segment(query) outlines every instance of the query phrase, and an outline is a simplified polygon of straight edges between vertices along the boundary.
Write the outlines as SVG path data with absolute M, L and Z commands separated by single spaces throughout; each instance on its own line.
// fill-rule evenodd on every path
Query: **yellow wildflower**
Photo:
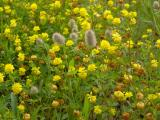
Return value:
M 147 99 L 148 97 L 148 100 L 152 101 L 158 98 L 159 97 L 155 94 L 148 94 Z
M 151 67 L 153 68 L 157 68 L 158 66 L 158 61 L 154 59 L 152 60 L 151 61 Z
M 81 25 L 82 29 L 86 31 L 86 30 L 90 30 L 91 28 L 91 24 L 87 21 L 86 20 L 82 22 Z
M 0 73 L 0 83 L 4 82 L 4 77 L 3 73 Z
M 91 103 L 95 103 L 96 101 L 96 96 L 92 95 L 92 91 L 90 94 L 87 94 L 88 99 Z
M 30 7 L 31 10 L 34 11 L 37 9 L 37 4 L 36 3 L 32 3 Z
M 61 6 L 61 2 L 58 0 L 56 2 L 55 0 L 54 7 L 56 8 L 60 8 Z
M 110 43 L 108 41 L 104 40 L 102 40 L 100 44 L 100 48 L 106 50 L 110 47 Z
M 34 26 L 33 31 L 37 32 L 38 31 L 40 30 L 40 27 L 38 26 Z
M 124 101 L 125 99 L 125 95 L 120 91 L 115 91 L 114 94 L 115 99 L 119 101 Z
M 121 42 L 122 38 L 120 34 L 117 32 L 116 32 L 112 34 L 112 38 L 114 42 Z
M 18 71 L 20 76 L 21 76 L 25 75 L 26 69 L 23 67 L 21 67 L 21 69 L 20 67 Z
M 112 7 L 114 3 L 112 0 L 109 0 L 107 4 L 108 4 L 109 7 Z
M 57 44 L 56 44 L 52 47 L 51 51 L 56 52 L 60 51 L 60 46 Z
M 33 67 L 32 70 L 32 74 L 35 75 L 39 75 L 41 73 L 39 69 L 41 68 L 39 67 Z
M 120 18 L 114 18 L 112 21 L 113 24 L 116 25 L 120 24 L 121 22 Z
M 160 40 L 159 38 L 156 42 L 156 47 L 159 48 L 160 48 Z
M 16 27 L 17 25 L 16 21 L 17 20 L 13 19 L 11 20 L 10 21 L 10 27 Z
M 94 113 L 97 114 L 101 114 L 102 112 L 101 106 L 97 105 L 98 106 L 94 106 Z
M 95 71 L 97 67 L 96 66 L 95 64 L 91 64 L 89 65 L 88 66 L 88 71 Z
M 4 10 L 6 14 L 10 14 L 12 10 L 11 9 L 9 5 L 6 5 L 4 8 Z
M 12 86 L 12 90 L 14 94 L 19 94 L 22 90 L 22 85 L 19 83 L 14 83 Z
M 80 8 L 79 12 L 82 17 L 84 17 L 88 15 L 86 8 Z
M 53 76 L 53 81 L 58 81 L 62 78 L 58 75 L 54 75 L 56 76 Z
M 93 54 L 91 55 L 96 55 L 100 53 L 100 51 L 99 50 L 94 48 L 91 53 Z
M 21 53 L 19 53 L 18 56 L 18 61 L 22 61 L 21 62 L 25 60 L 25 54 Z
M 7 73 L 13 73 L 14 68 L 15 69 L 13 65 L 11 64 L 6 64 L 5 67 L 5 73 L 9 74 Z
M 20 104 L 20 106 L 19 104 L 17 108 L 19 109 L 19 111 L 24 112 L 25 108 L 26 107 L 22 104 Z
M 62 59 L 60 58 L 55 58 L 52 62 L 53 65 L 57 65 L 62 64 Z
M 71 40 L 68 40 L 66 43 L 66 46 L 71 46 L 75 43 Z
M 78 71 L 78 76 L 83 79 L 85 79 L 87 77 L 87 73 L 85 69 L 85 67 L 80 67 Z

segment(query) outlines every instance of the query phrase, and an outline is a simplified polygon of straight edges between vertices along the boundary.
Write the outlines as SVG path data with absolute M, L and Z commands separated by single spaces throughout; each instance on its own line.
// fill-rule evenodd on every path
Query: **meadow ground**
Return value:
M 160 0 L 69 0 L 0 0 L 0 120 L 160 120 L 160 30 Z

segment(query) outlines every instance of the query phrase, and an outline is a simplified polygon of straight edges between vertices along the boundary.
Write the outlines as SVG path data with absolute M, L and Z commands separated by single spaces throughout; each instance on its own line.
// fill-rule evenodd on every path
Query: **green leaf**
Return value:
M 74 59 L 73 59 L 69 62 L 69 66 L 74 66 L 75 62 L 74 64 Z
M 11 94 L 11 106 L 14 117 L 16 120 L 16 118 L 17 114 L 16 116 L 17 112 L 17 98 L 12 92 Z
M 84 120 L 88 120 L 89 118 L 89 116 L 90 104 L 87 96 L 86 95 L 83 108 L 82 113 L 84 117 Z

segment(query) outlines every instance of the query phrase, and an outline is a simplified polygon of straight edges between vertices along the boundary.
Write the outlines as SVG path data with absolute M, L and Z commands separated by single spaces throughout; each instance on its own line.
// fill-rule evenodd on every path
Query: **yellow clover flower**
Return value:
M 94 113 L 97 114 L 101 114 L 102 112 L 101 106 L 97 105 L 95 106 L 94 107 Z
M 22 90 L 22 85 L 19 83 L 14 83 L 12 86 L 12 90 L 14 94 L 19 94 Z
M 52 62 L 53 65 L 57 65 L 62 64 L 62 59 L 60 58 L 55 58 Z
M 71 46 L 75 43 L 71 40 L 68 40 L 66 43 L 66 46 Z
M 0 73 L 0 83 L 4 82 L 4 77 L 3 73 Z
M 96 66 L 95 64 L 91 64 L 89 65 L 88 66 L 88 71 L 95 71 L 97 67 Z
M 13 65 L 11 64 L 6 64 L 4 69 L 5 73 L 10 74 L 8 73 L 13 73 L 14 68 L 15 69 Z

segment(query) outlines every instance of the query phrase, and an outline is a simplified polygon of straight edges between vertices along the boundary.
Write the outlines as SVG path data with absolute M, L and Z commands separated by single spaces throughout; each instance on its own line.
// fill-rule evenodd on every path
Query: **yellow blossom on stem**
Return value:
M 22 85 L 19 83 L 14 83 L 12 86 L 12 90 L 14 94 L 19 94 L 22 90 Z
M 0 83 L 4 82 L 4 77 L 3 73 L 0 73 Z
M 90 94 L 87 94 L 88 99 L 91 103 L 95 103 L 96 101 L 96 96 L 92 95 L 92 91 Z
M 41 68 L 39 67 L 33 67 L 32 70 L 32 74 L 35 75 L 39 75 L 41 73 L 39 69 Z
M 18 61 L 22 62 L 23 61 L 25 60 L 25 54 L 23 53 L 19 53 L 18 56 Z
M 58 75 L 54 75 L 56 76 L 53 76 L 53 81 L 58 81 L 62 78 Z
M 91 64 L 89 65 L 88 66 L 88 71 L 92 71 L 91 72 L 96 70 L 96 68 L 97 68 L 95 64 Z
M 5 73 L 10 74 L 8 73 L 13 73 L 14 68 L 15 69 L 13 65 L 11 64 L 6 64 L 5 67 L 4 71 L 5 69 Z
M 33 11 L 37 10 L 37 4 L 36 3 L 32 3 L 30 7 L 31 10 Z
M 112 21 L 113 24 L 116 25 L 120 24 L 121 23 L 121 19 L 119 18 L 114 18 Z
M 68 40 L 66 43 L 66 46 L 71 46 L 75 43 L 71 40 Z
M 94 107 L 94 113 L 97 114 L 101 114 L 102 112 L 101 106 L 97 105 L 95 106 Z
M 19 109 L 19 111 L 24 112 L 25 108 L 26 107 L 22 104 L 20 104 L 20 106 L 19 104 L 17 108 Z
M 57 65 L 62 64 L 62 59 L 60 58 L 55 58 L 52 62 L 53 65 Z
M 18 71 L 20 76 L 25 75 L 26 69 L 23 67 L 21 67 L 21 69 L 20 67 Z
M 100 48 L 106 50 L 110 47 L 110 43 L 108 41 L 104 40 L 102 40 L 100 44 Z

